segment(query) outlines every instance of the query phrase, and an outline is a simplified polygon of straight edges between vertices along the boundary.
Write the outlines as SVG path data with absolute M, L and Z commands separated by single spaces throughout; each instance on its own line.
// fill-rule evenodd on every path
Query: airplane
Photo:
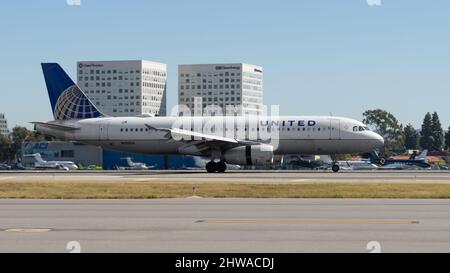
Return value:
M 325 116 L 193 116 L 150 117 L 145 115 L 132 117 L 113 117 L 103 114 L 57 63 L 43 63 L 42 68 L 55 120 L 47 122 L 33 122 L 37 131 L 43 134 L 103 147 L 111 150 L 149 154 L 177 154 L 207 157 L 211 159 L 206 165 L 206 172 L 211 173 L 224 173 L 227 169 L 227 164 L 241 165 L 267 165 L 276 164 L 275 159 L 284 154 L 327 154 L 362 153 L 384 146 L 384 139 L 379 135 L 369 130 L 363 123 L 349 118 Z M 338 172 L 340 168 L 338 164 L 333 164 L 332 171 Z
M 380 169 L 394 169 L 398 170 L 407 169 L 428 169 L 432 167 L 428 162 L 427 159 L 428 150 L 424 150 L 421 154 L 418 155 L 415 153 L 412 154 L 409 160 L 401 160 L 390 158 L 380 158 L 377 152 L 375 151 L 370 152 L 370 156 L 371 162 L 380 165 Z
M 35 168 L 38 169 L 46 169 L 65 170 L 67 171 L 72 170 L 77 170 L 79 169 L 77 165 L 73 162 L 69 161 L 47 161 L 43 160 L 41 154 L 37 153 L 36 154 L 24 155 L 26 157 L 35 159 Z
M 144 163 L 134 162 L 133 161 L 131 157 L 124 157 L 126 158 L 122 158 L 122 160 L 126 160 L 127 164 L 127 166 L 125 167 L 118 167 L 118 169 L 123 170 L 148 170 L 153 168 L 156 166 L 148 166 Z

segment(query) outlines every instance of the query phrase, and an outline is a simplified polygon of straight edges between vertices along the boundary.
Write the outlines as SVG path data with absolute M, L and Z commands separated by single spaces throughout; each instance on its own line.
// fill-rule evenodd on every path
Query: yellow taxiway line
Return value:
M 406 219 L 205 219 L 197 222 L 197 223 L 214 224 L 264 224 L 297 225 L 404 225 L 417 224 L 420 222 Z

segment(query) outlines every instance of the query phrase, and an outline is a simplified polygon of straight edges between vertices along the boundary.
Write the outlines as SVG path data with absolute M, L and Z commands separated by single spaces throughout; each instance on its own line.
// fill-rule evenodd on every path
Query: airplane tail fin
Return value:
M 26 156 L 24 157 L 32 158 L 37 162 L 41 162 L 39 163 L 45 162 L 42 158 L 41 154 L 37 153 L 35 154 L 24 155 Z
M 82 119 L 95 118 L 104 116 L 66 73 L 57 63 L 42 63 L 42 68 L 51 104 L 53 113 L 55 120 L 61 120 Z
M 126 158 L 127 163 L 129 166 L 133 166 L 134 163 L 131 158 L 127 157 L 129 158 Z
M 34 159 L 35 158 L 37 162 L 45 162 L 42 157 L 41 154 L 38 153 L 34 155 Z
M 421 160 L 425 161 L 427 160 L 428 150 L 423 150 L 421 154 L 415 157 L 415 160 Z

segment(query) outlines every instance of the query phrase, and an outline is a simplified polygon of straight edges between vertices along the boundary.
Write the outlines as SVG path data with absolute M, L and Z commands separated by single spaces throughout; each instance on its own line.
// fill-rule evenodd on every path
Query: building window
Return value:
M 75 153 L 74 150 L 62 150 L 61 153 L 61 157 L 64 158 L 73 158 L 75 157 Z

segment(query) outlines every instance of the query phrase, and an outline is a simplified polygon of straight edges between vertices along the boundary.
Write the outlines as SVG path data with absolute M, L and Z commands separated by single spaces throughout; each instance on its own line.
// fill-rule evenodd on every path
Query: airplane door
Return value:
M 340 132 L 340 120 L 338 119 L 330 119 L 330 139 L 341 139 Z
M 107 140 L 109 139 L 108 130 L 109 128 L 108 123 L 102 123 L 104 124 L 100 124 L 99 127 L 100 135 L 99 133 L 100 139 L 101 140 Z

